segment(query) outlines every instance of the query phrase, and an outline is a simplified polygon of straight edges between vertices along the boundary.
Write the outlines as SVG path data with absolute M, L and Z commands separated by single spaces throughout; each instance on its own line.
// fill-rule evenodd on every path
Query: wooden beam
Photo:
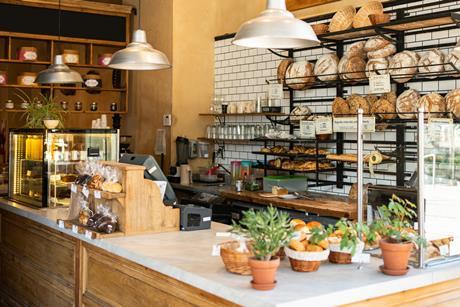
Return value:
M 325 4 L 340 1 L 338 0 L 286 0 L 286 5 L 288 10 L 291 11 L 295 11 L 306 8 Z

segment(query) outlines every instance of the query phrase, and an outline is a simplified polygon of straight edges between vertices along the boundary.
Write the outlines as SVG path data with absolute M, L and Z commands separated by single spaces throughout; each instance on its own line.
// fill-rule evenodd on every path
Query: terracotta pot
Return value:
M 251 268 L 253 279 L 251 282 L 253 288 L 259 290 L 270 290 L 274 288 L 276 284 L 276 272 L 280 264 L 280 257 L 272 257 L 272 259 L 268 261 L 264 261 L 258 260 L 253 257 L 249 259 L 249 264 Z
M 413 243 L 389 243 L 386 239 L 382 239 L 379 244 L 381 249 L 384 263 L 384 268 L 388 270 L 382 270 L 386 274 L 391 275 L 397 275 L 393 272 L 399 273 L 403 272 L 408 270 L 408 260 L 413 247 Z M 397 274 L 398 275 L 402 274 Z

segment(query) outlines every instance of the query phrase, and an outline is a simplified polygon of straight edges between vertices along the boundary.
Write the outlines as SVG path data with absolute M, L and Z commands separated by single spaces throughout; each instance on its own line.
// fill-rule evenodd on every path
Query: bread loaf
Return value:
M 381 98 L 385 99 L 392 103 L 392 104 L 396 105 L 396 103 L 397 97 L 396 92 L 392 91 L 391 92 L 385 93 L 381 96 Z
M 364 41 L 360 41 L 351 44 L 345 54 L 346 56 L 351 57 L 357 56 L 364 57 L 365 57 L 366 54 L 364 49 L 366 42 Z
M 445 60 L 445 66 L 444 64 L 445 71 L 453 73 L 451 75 L 457 76 L 460 74 L 456 71 L 460 69 L 460 48 L 457 47 L 452 50 L 448 55 Z
M 410 51 L 404 51 L 394 55 L 389 62 L 389 72 L 395 82 L 400 83 L 404 83 L 412 79 L 415 74 L 417 70 L 418 59 L 418 55 L 414 52 Z
M 368 78 L 375 75 L 380 75 L 388 73 L 388 64 L 389 64 L 386 58 L 374 58 L 376 59 L 370 58 L 372 59 L 369 59 L 366 65 L 366 75 Z
M 314 71 L 313 65 L 307 61 L 301 61 L 299 62 L 295 62 L 290 65 L 289 66 L 286 72 L 286 78 L 285 83 L 291 88 L 295 90 L 299 90 L 307 88 L 314 83 L 314 75 L 313 71 Z
M 428 112 L 430 116 L 433 117 L 441 117 L 444 115 L 442 114 L 431 114 L 429 113 L 433 113 L 446 112 L 446 102 L 444 97 L 437 93 L 432 92 L 432 93 L 425 95 L 421 97 L 418 103 L 419 106 L 424 106 L 425 112 Z M 424 116 L 428 118 L 428 115 Z
M 363 113 L 365 114 L 369 114 L 370 112 L 370 107 L 368 101 L 363 97 L 356 94 L 353 94 L 347 98 L 347 100 L 350 110 L 350 114 L 357 114 L 358 109 L 363 109 Z
M 410 89 L 405 91 L 397 98 L 396 106 L 396 110 L 398 114 L 398 116 L 402 119 L 411 119 L 416 118 L 416 114 L 418 106 L 418 102 L 420 98 L 420 97 L 419 93 L 415 90 L 414 89 Z M 408 112 L 413 112 L 410 114 L 404 114 Z
M 363 58 L 359 56 L 355 56 L 351 57 L 345 56 L 340 61 L 338 67 L 339 72 L 341 79 L 346 80 L 351 82 L 349 83 L 355 83 L 366 78 L 365 70 L 366 68 L 366 62 Z
M 371 113 L 382 119 L 393 119 L 397 117 L 395 104 L 383 98 L 381 98 L 373 104 L 371 108 Z
M 452 113 L 453 114 L 455 118 L 459 119 L 460 117 L 460 89 L 454 89 L 447 94 L 445 100 L 446 98 L 447 111 Z
M 314 75 L 316 75 L 319 80 L 324 81 L 328 81 L 337 80 L 338 76 L 338 67 L 339 59 L 336 54 L 325 54 L 317 60 L 314 70 Z
M 418 69 L 420 73 L 425 74 L 424 77 L 432 79 L 437 77 L 436 74 L 444 71 L 444 53 L 438 49 L 433 49 L 424 53 L 420 59 L 418 63 Z
M 379 36 L 368 39 L 365 43 L 364 48 L 364 50 L 367 52 L 379 50 L 383 48 L 391 42 Z
M 278 83 L 283 84 L 285 84 L 285 80 L 286 72 L 289 66 L 293 63 L 293 59 L 283 59 L 278 66 L 277 71 L 277 75 Z
M 368 58 L 385 58 L 390 56 L 396 53 L 397 50 L 395 45 L 393 44 L 389 44 L 384 47 L 380 49 L 373 51 L 368 52 L 367 54 Z
M 340 97 L 336 97 L 333 102 L 332 107 L 332 111 L 333 115 L 337 116 L 338 115 L 346 115 L 350 114 L 350 111 L 348 103 L 346 100 Z
M 369 94 L 364 97 L 367 101 L 369 104 L 371 108 L 372 106 L 378 99 L 379 98 L 375 95 Z

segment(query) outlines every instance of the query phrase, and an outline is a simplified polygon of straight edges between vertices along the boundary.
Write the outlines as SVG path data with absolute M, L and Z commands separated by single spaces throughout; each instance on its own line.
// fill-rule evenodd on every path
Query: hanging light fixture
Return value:
M 62 55 L 57 55 L 54 57 L 54 61 L 49 67 L 49 68 L 39 72 L 35 80 L 35 83 L 42 84 L 68 84 L 83 83 L 83 79 L 79 73 L 71 69 L 66 65 L 64 63 Z M 60 42 L 61 32 L 61 0 L 59 0 L 58 29 L 58 42 Z
M 138 1 L 138 10 L 139 14 L 138 19 L 138 28 L 133 34 L 132 42 L 125 48 L 114 53 L 108 66 L 115 69 L 132 70 L 158 70 L 170 68 L 171 66 L 167 57 L 164 53 L 153 48 L 147 41 L 145 31 L 141 30 L 141 12 L 140 10 L 141 0 Z
M 319 44 L 319 40 L 311 27 L 308 23 L 298 19 L 290 12 L 286 8 L 285 0 L 267 0 L 267 9 L 257 17 L 244 23 L 238 31 L 232 42 L 233 44 L 246 47 L 253 48 L 282 49 L 302 48 L 314 46 Z

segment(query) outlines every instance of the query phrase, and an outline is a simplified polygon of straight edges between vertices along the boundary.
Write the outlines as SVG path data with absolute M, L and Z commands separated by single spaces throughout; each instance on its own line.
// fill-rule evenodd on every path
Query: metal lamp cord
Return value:
M 138 0 L 138 29 L 141 29 L 141 0 Z

